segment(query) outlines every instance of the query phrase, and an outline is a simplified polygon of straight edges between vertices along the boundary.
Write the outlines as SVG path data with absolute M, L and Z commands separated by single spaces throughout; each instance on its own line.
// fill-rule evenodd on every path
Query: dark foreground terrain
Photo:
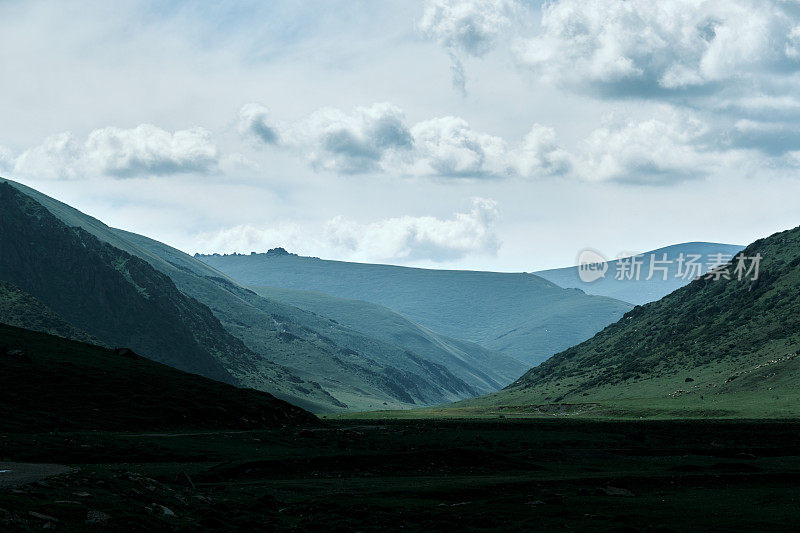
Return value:
M 501 419 L 492 421 L 329 421 L 323 427 L 225 431 L 137 433 L 82 432 L 54 434 L 0 433 L 0 462 L 51 463 L 72 466 L 75 470 L 28 485 L 0 488 L 0 531 L 25 531 L 53 527 L 60 531 L 112 530 L 117 531 L 248 531 L 293 529 L 314 531 L 381 530 L 557 530 L 734 531 L 795 529 L 800 518 L 800 422 L 656 421 L 511 420 Z

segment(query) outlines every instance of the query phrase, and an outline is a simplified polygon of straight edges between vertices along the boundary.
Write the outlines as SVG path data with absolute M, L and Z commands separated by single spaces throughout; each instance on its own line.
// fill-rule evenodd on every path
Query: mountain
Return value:
M 24 328 L 70 339 L 95 344 L 101 343 L 92 336 L 69 323 L 55 313 L 40 301 L 10 283 L 0 281 L 0 323 Z
M 335 297 L 366 301 L 389 308 L 423 327 L 449 337 L 476 343 L 486 348 L 502 352 L 530 365 L 538 364 L 551 355 L 588 338 L 608 324 L 616 320 L 633 306 L 611 298 L 586 295 L 580 290 L 562 288 L 536 275 L 469 271 L 432 270 L 384 265 L 352 263 L 297 256 L 280 250 L 264 254 L 238 255 L 197 255 L 200 260 L 247 286 L 268 287 L 318 291 Z
M 146 354 L 151 358 L 182 370 L 230 383 L 236 381 L 220 363 L 218 357 L 233 357 L 243 346 L 225 332 L 207 309 L 179 292 L 168 278 L 143 261 L 105 243 L 79 228 L 70 228 L 58 220 L 39 203 L 4 182 L 0 184 L 0 279 L 14 285 L 40 301 L 70 324 L 94 336 L 109 346 L 125 346 Z
M 626 261 L 615 260 L 605 262 L 607 266 L 605 276 L 590 282 L 582 281 L 577 266 L 534 272 L 539 276 L 565 288 L 578 288 L 589 294 L 611 297 L 637 305 L 655 301 L 692 281 L 696 277 L 727 261 L 744 248 L 744 246 L 702 242 L 689 242 L 665 247 L 640 254 L 641 266 L 639 275 L 626 275 L 635 271 L 626 269 L 620 264 Z M 701 270 L 695 271 L 687 266 L 691 260 L 700 265 Z M 627 260 L 629 265 L 633 264 L 631 260 Z M 651 264 L 653 268 L 652 276 L 650 270 Z
M 11 326 L 0 324 L 0 373 L 3 377 L 3 384 L 0 388 L 0 432 L 17 431 L 44 433 L 55 429 L 68 431 L 83 430 L 136 431 L 190 429 L 253 429 L 297 425 L 315 425 L 319 423 L 315 416 L 265 393 L 235 387 L 174 369 L 138 356 L 134 353 L 125 353 Z
M 402 408 L 436 404 L 476 395 L 483 391 L 458 378 L 447 368 L 398 346 L 373 338 L 314 314 L 280 302 L 261 297 L 187 254 L 146 237 L 111 228 L 99 221 L 21 184 L 8 183 L 40 204 L 68 228 L 90 235 L 105 245 L 137 259 L 175 287 L 181 296 L 200 305 L 211 315 L 216 329 L 215 336 L 237 343 L 237 357 L 218 357 L 224 367 L 241 385 L 263 390 L 317 412 L 351 409 L 358 410 L 381 407 Z M 139 348 L 140 353 L 150 356 L 146 349 Z
M 701 278 L 657 301 L 635 308 L 591 339 L 556 355 L 546 362 L 530 371 L 503 391 L 467 403 L 473 405 L 535 406 L 542 404 L 594 404 L 613 407 L 616 411 L 644 414 L 675 414 L 701 416 L 798 416 L 800 360 L 797 356 L 800 342 L 800 227 L 753 242 L 728 265 L 728 271 L 733 275 L 741 257 L 748 268 L 755 264 L 750 258 L 762 257 L 757 277 L 730 275 L 731 279 Z
M 416 324 L 388 308 L 367 302 L 333 297 L 319 292 L 263 287 L 251 287 L 255 292 L 271 299 L 281 301 L 331 319 L 341 324 L 373 337 L 404 348 L 448 368 L 458 377 L 471 385 L 482 394 L 495 391 L 507 385 L 524 373 L 530 367 L 505 354 L 483 348 L 476 344 L 446 337 Z

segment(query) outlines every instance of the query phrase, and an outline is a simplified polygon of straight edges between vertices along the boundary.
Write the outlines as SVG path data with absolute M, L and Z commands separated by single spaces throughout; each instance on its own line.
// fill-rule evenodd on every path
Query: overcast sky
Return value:
M 251 252 L 281 246 L 307 256 L 431 267 L 523 271 L 573 264 L 579 251 L 588 246 L 609 255 L 698 240 L 743 244 L 800 223 L 800 3 L 796 0 L 557 0 L 545 3 L 517 0 L 190 2 L 52 2 L 0 0 L 0 175 L 26 183 L 114 226 L 144 234 L 189 252 Z

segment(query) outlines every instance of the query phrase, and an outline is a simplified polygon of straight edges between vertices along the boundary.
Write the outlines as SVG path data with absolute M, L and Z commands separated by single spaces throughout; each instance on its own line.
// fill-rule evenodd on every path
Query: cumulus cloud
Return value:
M 443 117 L 418 123 L 411 130 L 417 155 L 416 161 L 410 170 L 413 174 L 451 176 L 475 176 L 500 175 L 505 172 L 507 163 L 506 158 L 507 146 L 505 141 L 498 137 L 472 130 L 465 120 L 455 117 Z
M 703 177 L 713 169 L 719 170 L 736 153 L 727 153 L 716 150 L 705 141 L 710 129 L 702 122 L 691 116 L 672 109 L 664 108 L 652 118 L 643 121 L 610 119 L 607 124 L 595 130 L 584 142 L 578 158 L 579 173 L 582 178 L 595 181 L 611 180 L 623 182 L 646 184 L 666 184 Z
M 469 212 L 456 213 L 450 218 L 402 216 L 369 223 L 358 222 L 344 216 L 337 216 L 327 221 L 319 234 L 303 229 L 294 222 L 285 222 L 265 227 L 246 224 L 198 235 L 194 238 L 202 251 L 223 253 L 261 251 L 280 246 L 303 253 L 320 254 L 332 254 L 352 260 L 377 261 L 429 260 L 438 262 L 456 259 L 472 254 L 495 254 L 499 248 L 500 241 L 495 228 L 498 211 L 497 203 L 491 199 L 474 198 Z
M 218 231 L 199 234 L 195 236 L 195 241 L 199 246 L 201 253 L 248 253 L 252 251 L 264 251 L 276 247 L 285 247 L 295 250 L 300 246 L 308 243 L 308 237 L 296 223 L 285 222 L 267 227 L 261 227 L 245 224 L 223 229 Z
M 431 119 L 409 126 L 402 111 L 392 104 L 382 103 L 366 107 L 359 107 L 349 114 L 331 107 L 319 110 L 306 119 L 281 126 L 280 133 L 283 147 L 294 150 L 306 158 L 314 169 L 342 174 L 387 173 L 415 176 L 481 178 L 513 175 L 535 177 L 567 173 L 570 167 L 569 154 L 559 146 L 554 129 L 536 124 L 520 143 L 511 145 L 500 137 L 477 131 L 461 118 L 448 116 Z
M 209 173 L 216 170 L 219 158 L 218 151 L 209 131 L 199 128 L 178 131 L 170 133 L 155 126 L 144 124 L 131 129 L 123 129 L 111 127 L 94 130 L 83 143 L 68 132 L 49 137 L 40 145 L 26 150 L 15 159 L 13 171 L 16 175 L 46 179 L 70 179 L 82 176 L 104 175 L 121 178 L 152 175 L 165 175 L 183 173 Z
M 404 152 L 412 147 L 413 142 L 402 111 L 396 106 L 386 103 L 378 103 L 368 107 L 357 107 L 351 114 L 332 108 L 320 109 L 303 121 L 285 128 L 287 142 L 303 151 L 313 168 L 345 174 L 355 174 L 380 170 L 391 158 L 402 157 Z
M 501 245 L 494 226 L 497 215 L 497 203 L 490 199 L 474 198 L 471 210 L 467 213 L 456 213 L 452 219 L 442 219 L 431 217 L 404 217 L 392 218 L 369 224 L 361 224 L 343 217 L 337 217 L 326 223 L 324 238 L 333 246 L 357 257 L 376 260 L 422 260 L 443 261 L 461 258 L 469 254 L 495 254 Z
M 558 0 L 542 6 L 541 32 L 518 43 L 517 50 L 520 61 L 546 78 L 561 83 L 598 88 L 613 94 L 623 93 L 640 95 L 661 91 L 683 90 L 772 73 L 795 71 L 800 67 L 800 22 L 796 7 L 780 0 L 670 0 L 656 2 L 646 0 Z
M 419 23 L 420 31 L 428 38 L 434 40 L 448 51 L 451 61 L 451 69 L 454 87 L 463 92 L 466 90 L 466 78 L 461 56 L 481 57 L 493 48 L 497 39 L 510 25 L 517 4 L 512 0 L 428 0 Z

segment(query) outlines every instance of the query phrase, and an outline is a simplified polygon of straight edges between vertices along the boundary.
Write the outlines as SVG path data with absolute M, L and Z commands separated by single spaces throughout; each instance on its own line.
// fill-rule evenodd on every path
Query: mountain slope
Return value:
M 56 314 L 40 301 L 10 283 L 0 281 L 0 323 L 28 329 L 83 342 L 95 344 L 101 344 L 95 338 L 72 325 Z
M 422 326 L 443 335 L 477 343 L 487 348 L 501 351 L 531 365 L 539 363 L 551 355 L 588 338 L 631 308 L 629 304 L 605 297 L 589 296 L 577 289 L 564 289 L 535 275 L 485 272 L 432 270 L 391 266 L 330 261 L 273 251 L 265 254 L 219 256 L 214 254 L 196 257 L 245 285 L 319 291 L 337 297 L 366 301 L 390 308 Z
M 0 388 L 0 431 L 100 430 L 132 431 L 190 429 L 253 429 L 286 425 L 314 425 L 319 423 L 313 415 L 265 393 L 242 389 L 183 372 L 132 354 L 120 355 L 109 349 L 64 339 L 58 337 L 0 324 L 0 373 L 3 377 L 3 384 Z
M 797 357 L 800 339 L 800 227 L 755 242 L 740 253 L 747 258 L 762 255 L 758 280 L 699 279 L 656 302 L 638 307 L 588 341 L 562 352 L 528 373 L 503 391 L 468 403 L 472 405 L 532 405 L 548 403 L 595 403 L 665 411 L 728 414 L 743 413 L 748 416 L 798 416 L 800 361 Z
M 67 227 L 34 200 L 5 183 L 0 183 L 0 279 L 10 282 L 42 302 L 69 323 L 89 333 L 109 345 L 130 347 L 156 360 L 183 370 L 230 383 L 236 382 L 210 352 L 232 357 L 240 347 L 232 337 L 224 335 L 222 329 L 207 309 L 181 294 L 170 281 L 143 261 L 102 242 L 81 229 Z
M 692 281 L 699 274 L 685 275 L 687 269 L 679 270 L 679 259 L 682 255 L 685 262 L 693 256 L 701 263 L 703 274 L 721 263 L 714 258 L 718 253 L 729 258 L 720 262 L 724 263 L 744 248 L 743 246 L 702 242 L 690 242 L 665 247 L 641 254 L 642 263 L 640 279 L 616 279 L 619 260 L 607 261 L 608 269 L 604 277 L 588 283 L 580 280 L 578 266 L 534 272 L 539 276 L 565 288 L 578 288 L 589 294 L 611 297 L 620 300 L 634 304 L 640 305 L 657 300 Z M 667 267 L 666 280 L 662 271 L 654 269 L 651 279 L 649 269 L 654 257 L 657 262 L 652 263 L 654 267 Z M 667 263 L 658 263 L 666 259 Z
M 448 368 L 458 377 L 471 385 L 482 394 L 495 391 L 505 386 L 525 372 L 530 367 L 509 356 L 483 348 L 475 344 L 445 337 L 415 324 L 399 314 L 387 308 L 367 302 L 333 297 L 319 292 L 263 287 L 253 287 L 254 291 L 271 299 L 282 301 L 325 317 L 381 340 L 400 346 Z
M 171 279 L 180 291 L 208 307 L 229 334 L 245 344 L 237 361 L 226 360 L 230 373 L 243 385 L 267 391 L 310 409 L 323 412 L 346 409 L 364 409 L 388 406 L 399 408 L 439 403 L 477 395 L 479 391 L 455 376 L 446 368 L 397 346 L 375 339 L 313 314 L 279 302 L 263 298 L 239 285 L 211 267 L 173 248 L 148 238 L 112 228 L 66 205 L 23 185 L 10 182 L 15 187 L 42 204 L 68 226 L 82 228 L 102 241 L 141 259 Z M 285 365 L 292 373 L 287 372 L 270 361 Z

